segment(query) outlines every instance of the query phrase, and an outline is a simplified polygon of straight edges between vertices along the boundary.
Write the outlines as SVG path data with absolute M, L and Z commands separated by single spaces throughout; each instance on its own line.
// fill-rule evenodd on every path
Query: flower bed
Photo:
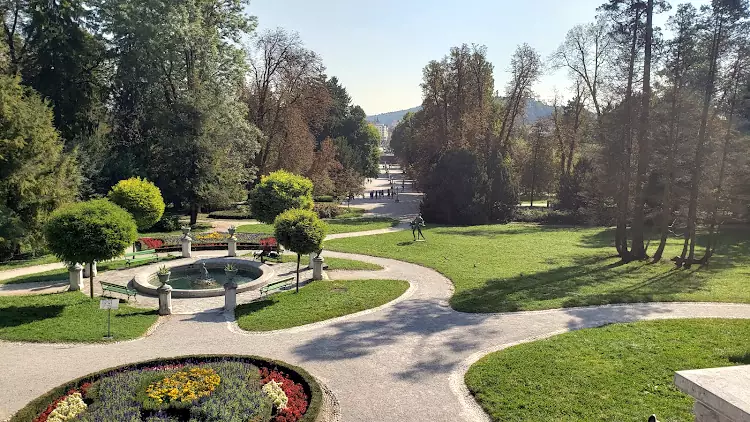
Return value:
M 140 250 L 152 249 L 156 249 L 160 251 L 167 251 L 172 249 L 181 247 L 181 235 L 169 235 L 157 237 L 145 237 L 138 239 L 140 246 Z M 191 234 L 193 247 L 202 247 L 211 248 L 222 247 L 226 248 L 229 237 L 229 233 L 212 232 L 208 233 Z M 261 241 L 270 237 L 268 234 L 248 233 L 236 233 L 235 237 L 237 240 L 238 247 L 246 245 L 261 245 Z
M 144 362 L 110 369 L 86 376 L 56 388 L 27 405 L 12 418 L 11 422 L 113 421 L 118 420 L 160 422 L 186 421 L 269 422 L 311 422 L 315 420 L 321 403 L 321 390 L 313 378 L 303 370 L 277 361 L 271 361 L 251 356 L 210 355 L 206 356 L 190 356 Z

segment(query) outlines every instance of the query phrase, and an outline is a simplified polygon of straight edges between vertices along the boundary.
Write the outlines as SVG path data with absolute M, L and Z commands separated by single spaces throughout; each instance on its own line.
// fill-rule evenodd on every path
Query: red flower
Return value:
M 275 422 L 296 422 L 303 416 L 307 409 L 308 405 L 308 398 L 302 385 L 294 382 L 285 374 L 279 371 L 261 367 L 260 372 L 262 378 L 261 382 L 265 384 L 273 380 L 281 384 L 282 389 L 286 395 L 288 400 L 287 407 L 276 414 L 272 420 Z
M 75 393 L 80 393 L 85 396 L 87 390 L 91 387 L 92 383 L 84 383 L 77 389 L 70 389 L 64 396 L 60 397 L 51 403 L 33 422 L 46 422 L 49 416 L 54 410 L 58 404 L 69 396 Z
M 148 249 L 155 249 L 163 246 L 165 242 L 161 239 L 144 237 L 139 239 L 146 247 Z

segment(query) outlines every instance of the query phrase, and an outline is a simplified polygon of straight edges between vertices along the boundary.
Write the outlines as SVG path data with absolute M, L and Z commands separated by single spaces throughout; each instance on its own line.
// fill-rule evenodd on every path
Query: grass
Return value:
M 68 281 L 68 271 L 65 267 L 44 272 L 25 275 L 3 280 L 0 280 L 0 284 L 13 284 L 37 282 L 64 281 Z M 97 264 L 97 271 L 100 272 L 130 268 L 134 268 L 145 265 L 149 265 L 158 262 L 166 261 L 178 258 L 178 256 L 166 256 L 164 257 L 159 257 L 157 261 L 139 262 L 135 263 L 128 267 L 125 260 L 106 261 Z
M 0 297 L 0 339 L 12 341 L 45 342 L 99 342 L 106 333 L 107 312 L 99 309 L 99 298 L 91 299 L 80 292 L 66 292 L 46 295 L 10 296 Z M 156 310 L 137 309 L 126 305 L 121 305 L 119 310 L 113 311 L 111 328 L 116 340 L 132 339 L 142 336 L 157 319 Z
M 343 258 L 327 257 L 323 255 L 324 260 L 328 267 L 327 270 L 359 270 L 376 271 L 384 269 L 379 265 L 356 260 L 345 259 Z M 280 262 L 285 263 L 293 262 L 296 263 L 297 257 L 293 254 L 282 254 Z M 307 264 L 308 256 L 301 257 L 301 266 Z
M 0 271 L 32 266 L 39 265 L 54 263 L 60 261 L 53 255 L 44 255 L 38 257 L 22 260 L 12 260 L 8 261 L 0 262 Z
M 326 249 L 386 257 L 415 263 L 436 269 L 452 280 L 456 289 L 450 303 L 454 309 L 467 312 L 489 312 L 533 310 L 613 303 L 664 301 L 685 301 L 750 302 L 750 285 L 746 281 L 750 275 L 750 235 L 746 229 L 731 229 L 722 234 L 717 252 L 709 267 L 694 266 L 690 269 L 676 269 L 669 260 L 654 264 L 643 262 L 621 263 L 612 244 L 614 230 L 598 228 L 558 228 L 547 226 L 511 224 L 465 227 L 429 227 L 424 230 L 427 242 L 413 242 L 410 232 L 398 232 L 372 236 L 331 240 L 326 242 Z M 670 239 L 664 255 L 667 259 L 678 254 L 681 246 L 680 239 Z
M 676 389 L 673 384 L 674 371 L 727 366 L 750 363 L 750 348 L 746 340 L 750 335 L 750 322 L 739 320 L 692 320 L 653 321 L 614 325 L 577 331 L 530 343 L 519 345 L 486 356 L 470 367 L 464 382 L 493 421 L 644 421 L 654 412 L 660 421 L 691 421 L 694 417 L 691 411 L 694 400 Z
M 327 219 L 323 220 L 327 223 L 327 234 L 331 234 L 346 233 L 382 229 L 397 226 L 399 221 L 385 217 L 370 217 L 368 218 L 345 218 Z M 237 228 L 237 232 L 250 233 L 274 234 L 274 226 L 271 224 L 251 224 L 249 225 L 242 225 Z
M 299 294 L 292 291 L 277 293 L 260 300 L 238 306 L 235 311 L 238 325 L 243 329 L 249 331 L 267 331 L 295 327 L 345 315 L 380 306 L 396 298 L 405 292 L 409 285 L 407 281 L 391 280 L 372 280 L 338 281 L 325 280 L 313 282 L 300 289 Z
M 152 231 L 147 231 L 143 233 L 138 233 L 138 238 L 147 237 L 159 238 L 160 237 L 169 236 L 182 235 L 182 229 L 168 232 Z M 212 225 L 209 223 L 204 223 L 200 222 L 192 226 L 191 233 L 200 233 L 212 230 Z M 187 223 L 184 224 L 187 225 Z

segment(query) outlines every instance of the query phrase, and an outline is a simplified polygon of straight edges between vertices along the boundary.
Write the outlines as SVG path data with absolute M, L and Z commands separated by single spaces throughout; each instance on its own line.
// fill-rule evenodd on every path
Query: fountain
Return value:
M 172 296 L 177 298 L 196 297 L 223 296 L 224 291 L 223 285 L 231 280 L 236 283 L 238 292 L 258 289 L 267 283 L 274 273 L 271 268 L 258 262 L 236 258 L 211 258 L 196 261 L 190 264 L 176 265 L 169 268 L 171 274 L 169 284 L 173 288 Z M 137 274 L 133 280 L 134 285 L 139 291 L 156 296 L 156 288 L 161 285 L 155 272 L 144 268 L 142 272 Z M 237 269 L 229 276 L 225 270 L 226 264 L 230 264 Z

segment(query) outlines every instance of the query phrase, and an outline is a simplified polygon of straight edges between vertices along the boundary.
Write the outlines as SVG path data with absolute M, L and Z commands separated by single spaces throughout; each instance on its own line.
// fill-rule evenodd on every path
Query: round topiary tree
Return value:
M 299 271 L 301 255 L 319 251 L 325 236 L 325 223 L 319 219 L 316 213 L 310 210 L 292 209 L 284 212 L 276 217 L 274 224 L 275 228 L 275 236 L 278 242 L 286 248 L 297 254 L 296 293 L 299 289 Z
M 70 263 L 88 263 L 111 259 L 121 255 L 124 249 L 132 244 L 137 239 L 137 228 L 134 219 L 127 211 L 105 199 L 99 199 L 86 202 L 77 203 L 60 209 L 53 213 L 45 226 L 45 236 L 50 250 L 63 261 Z M 90 294 L 93 299 L 93 272 L 90 272 Z
M 123 208 L 132 214 L 137 224 L 138 230 L 144 230 L 150 228 L 160 220 L 164 213 L 165 205 L 160 189 L 148 180 L 137 177 L 122 180 L 112 187 L 108 195 L 109 200 Z
M 250 195 L 250 204 L 253 217 L 261 222 L 269 224 L 273 223 L 278 215 L 290 209 L 298 209 L 311 210 L 313 206 L 313 182 L 309 179 L 283 170 L 279 170 L 261 178 L 260 182 L 253 190 Z

